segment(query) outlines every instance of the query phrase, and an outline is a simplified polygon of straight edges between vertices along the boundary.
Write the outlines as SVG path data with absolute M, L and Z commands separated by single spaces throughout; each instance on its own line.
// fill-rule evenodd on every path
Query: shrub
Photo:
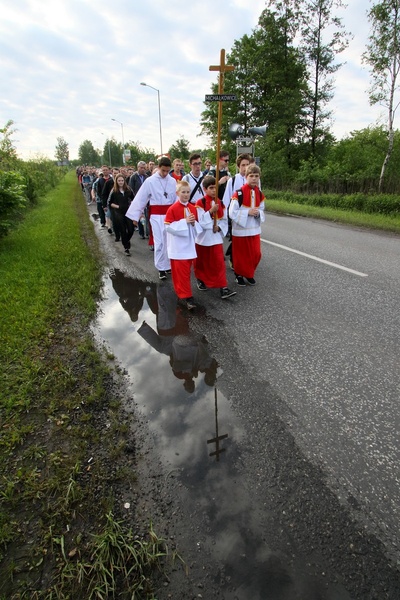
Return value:
M 0 237 L 5 236 L 9 229 L 16 225 L 19 221 L 22 215 L 22 211 L 26 206 L 27 200 L 25 192 L 25 182 L 23 176 L 19 173 L 15 171 L 0 171 Z

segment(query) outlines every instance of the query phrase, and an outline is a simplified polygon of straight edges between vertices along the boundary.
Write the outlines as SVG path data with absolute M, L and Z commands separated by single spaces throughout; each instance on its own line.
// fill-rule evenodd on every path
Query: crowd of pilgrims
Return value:
M 260 184 L 260 169 L 249 154 L 240 154 L 236 161 L 236 174 L 229 173 L 229 153 L 221 150 L 217 168 L 207 159 L 202 169 L 202 156 L 196 152 L 189 157 L 189 172 L 185 174 L 183 160 L 175 159 L 172 163 L 168 157 L 162 156 L 157 163 L 139 161 L 136 170 L 132 167 L 111 168 L 105 165 L 98 169 L 86 166 L 77 168 L 77 175 L 87 203 L 96 203 L 100 226 L 122 243 L 126 255 L 130 257 L 131 239 L 136 229 L 141 239 L 148 239 L 149 247 L 154 253 L 154 262 L 160 280 L 165 280 L 171 274 L 174 290 L 179 300 L 189 311 L 197 307 L 192 294 L 191 275 L 193 269 L 199 291 L 218 288 L 222 300 L 234 296 L 237 292 L 228 288 L 225 261 L 225 254 L 235 275 L 235 282 L 238 287 L 255 286 L 254 274 L 261 259 L 261 224 L 264 220 L 264 198 Z M 228 239 L 228 246 L 224 255 L 224 238 Z

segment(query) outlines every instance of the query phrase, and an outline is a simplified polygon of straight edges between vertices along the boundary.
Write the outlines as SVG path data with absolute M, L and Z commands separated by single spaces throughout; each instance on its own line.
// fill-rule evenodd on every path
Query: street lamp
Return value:
M 162 140 L 162 130 L 161 119 L 160 98 L 160 91 L 156 88 L 141 81 L 140 85 L 148 87 L 156 91 L 158 95 L 158 102 L 159 122 L 159 128 L 160 142 L 161 156 L 163 155 Z
M 110 169 L 112 165 L 111 162 L 111 152 L 110 145 L 110 141 L 107 137 L 108 148 L 109 160 L 109 165 Z M 104 136 L 105 134 L 101 132 L 101 136 L 102 135 Z
M 123 152 L 123 163 L 125 166 L 125 154 L 124 150 L 125 150 L 124 140 L 124 136 L 123 123 L 114 118 L 111 118 L 112 121 L 117 122 L 121 125 L 122 138 Z

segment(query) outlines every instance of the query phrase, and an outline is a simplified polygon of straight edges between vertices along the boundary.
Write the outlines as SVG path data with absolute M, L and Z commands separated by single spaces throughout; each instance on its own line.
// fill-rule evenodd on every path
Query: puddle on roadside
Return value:
M 155 284 L 131 279 L 119 270 L 112 270 L 105 281 L 105 294 L 95 326 L 96 333 L 113 353 L 121 366 L 127 370 L 135 403 L 147 419 L 154 436 L 156 446 L 167 473 L 174 472 L 187 489 L 188 499 L 204 517 L 209 540 L 208 548 L 213 558 L 224 565 L 223 579 L 217 584 L 225 600 L 291 600 L 295 598 L 333 600 L 350 598 L 342 588 L 328 591 L 325 585 L 306 573 L 304 557 L 296 557 L 288 566 L 285 556 L 270 549 L 264 539 L 269 535 L 264 526 L 273 516 L 265 514 L 265 509 L 256 507 L 241 483 L 236 464 L 239 456 L 238 443 L 243 440 L 244 431 L 231 410 L 228 401 L 218 389 L 217 378 L 223 372 L 211 354 L 206 340 L 190 332 L 188 316 L 180 307 L 170 283 Z

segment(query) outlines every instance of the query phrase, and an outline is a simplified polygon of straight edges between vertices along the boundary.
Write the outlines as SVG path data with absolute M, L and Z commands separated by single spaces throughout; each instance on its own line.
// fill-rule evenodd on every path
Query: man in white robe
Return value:
M 154 242 L 154 261 L 156 269 L 159 271 L 159 278 L 163 280 L 167 278 L 167 272 L 171 267 L 167 252 L 166 235 L 164 223 L 166 213 L 168 209 L 176 200 L 176 181 L 169 174 L 171 167 L 171 160 L 167 157 L 163 157 L 159 160 L 157 172 L 145 180 L 138 191 L 127 212 L 126 216 L 131 219 L 136 226 L 148 202 L 150 205 L 150 221 Z

